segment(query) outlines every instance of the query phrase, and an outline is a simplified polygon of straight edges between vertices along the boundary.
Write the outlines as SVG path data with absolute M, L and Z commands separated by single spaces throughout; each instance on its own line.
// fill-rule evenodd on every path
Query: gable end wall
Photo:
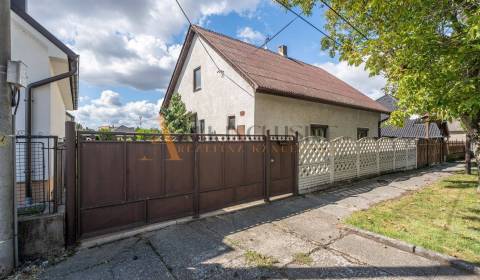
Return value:
M 227 116 L 236 116 L 236 125 L 245 125 L 246 128 L 253 127 L 254 123 L 254 91 L 250 84 L 246 81 L 215 51 L 204 41 L 204 45 L 217 64 L 225 73 L 224 77 L 218 72 L 216 67 L 209 57 L 202 45 L 198 40 L 202 40 L 196 35 L 195 35 L 179 77 L 174 92 L 179 92 L 188 110 L 197 113 L 198 120 L 205 119 L 205 133 L 210 133 L 225 134 L 227 125 Z M 197 67 L 201 67 L 202 83 L 202 90 L 194 92 L 193 87 L 193 72 Z M 241 115 L 242 110 L 245 114 Z

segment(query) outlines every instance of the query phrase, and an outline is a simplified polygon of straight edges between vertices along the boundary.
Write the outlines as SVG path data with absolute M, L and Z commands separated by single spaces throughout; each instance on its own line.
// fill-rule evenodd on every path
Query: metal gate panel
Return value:
M 223 147 L 223 143 L 199 143 L 197 148 L 199 176 L 199 186 L 200 192 L 205 191 L 214 190 L 222 188 L 224 184 L 223 171 L 224 158 Z
M 199 200 L 200 209 L 200 213 L 203 213 L 220 209 L 224 208 L 233 204 L 235 199 L 235 195 L 234 188 L 229 188 L 225 189 L 222 189 L 211 191 L 200 193 Z
M 225 179 L 225 187 L 234 187 L 244 185 L 245 177 L 245 152 L 244 143 L 224 143 L 224 163 L 222 167 L 223 169 L 223 175 Z
M 283 141 L 271 141 L 271 185 L 270 194 L 273 196 L 292 193 L 294 192 L 295 164 L 295 142 L 282 140 Z
M 80 187 L 81 191 L 80 200 L 80 208 L 86 208 L 121 203 L 126 200 L 125 169 L 125 143 L 119 143 L 90 142 L 90 143 L 80 143 Z
M 194 195 L 190 194 L 172 197 L 148 200 L 148 222 L 151 223 L 159 222 L 182 217 L 194 215 L 193 200 L 193 196 Z
M 154 197 L 159 197 L 165 195 L 164 175 L 162 171 L 164 168 L 164 155 L 163 151 L 164 145 L 160 144 L 144 143 L 141 142 L 137 143 L 127 143 L 127 167 L 128 179 L 127 184 L 128 188 L 128 200 L 132 201 Z
M 94 236 L 127 228 L 139 226 L 145 224 L 145 201 L 140 202 L 126 203 L 110 206 L 89 209 L 81 211 L 80 224 L 80 228 L 83 238 Z
M 166 193 L 170 196 L 175 195 L 192 194 L 194 191 L 194 148 L 192 143 L 175 143 L 175 145 L 179 158 L 177 159 L 172 158 L 168 153 L 164 153 L 165 157 L 164 162 L 165 169 L 160 171 L 165 174 L 165 179 Z M 157 145 L 161 145 L 165 146 L 165 144 L 155 144 Z
M 258 183 L 262 184 L 264 181 L 264 168 L 265 159 L 264 161 L 265 155 L 265 143 L 261 142 L 254 142 L 252 143 L 245 143 L 246 151 L 245 156 L 246 160 L 245 181 L 244 183 L 247 185 Z

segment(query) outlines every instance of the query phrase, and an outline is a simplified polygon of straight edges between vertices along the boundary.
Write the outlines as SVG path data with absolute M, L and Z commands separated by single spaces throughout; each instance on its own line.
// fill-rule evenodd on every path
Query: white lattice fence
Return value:
M 334 173 L 333 180 L 335 182 L 348 180 L 357 177 L 357 146 L 356 141 L 350 138 L 345 137 L 341 137 L 331 141 L 331 147 L 333 158 Z
M 378 144 L 376 140 L 372 138 L 363 138 L 357 142 L 358 148 L 359 166 L 358 175 L 359 177 L 366 176 L 373 174 L 378 173 Z
M 312 188 L 330 183 L 330 143 L 325 138 L 315 137 L 308 137 L 299 142 L 299 185 L 306 189 Z
M 329 185 L 335 183 L 390 172 L 417 168 L 417 144 L 415 140 L 382 138 L 378 139 L 366 138 L 357 141 L 350 138 L 344 137 L 339 138 L 329 141 L 324 138 L 318 137 L 308 137 L 299 141 L 299 189 L 300 193 L 305 193 L 324 188 Z
M 405 139 L 396 139 L 393 141 L 395 152 L 395 156 L 394 160 L 395 164 L 395 170 L 405 170 L 407 166 L 407 144 L 409 144 L 405 141 L 402 141 Z
M 389 138 L 381 138 L 378 140 L 379 162 L 379 173 L 382 173 L 391 171 L 395 169 L 394 166 L 395 151 L 394 146 L 393 139 Z

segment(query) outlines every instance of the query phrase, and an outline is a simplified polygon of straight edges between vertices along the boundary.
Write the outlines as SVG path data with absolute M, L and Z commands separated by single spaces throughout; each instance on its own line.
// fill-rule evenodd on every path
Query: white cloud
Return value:
M 364 69 L 364 63 L 357 67 L 353 66 L 349 66 L 347 62 L 343 61 L 338 63 L 327 62 L 327 63 L 316 64 L 316 66 L 320 67 L 349 84 L 363 93 L 374 99 L 380 98 L 383 94 L 383 89 L 386 84 L 386 80 L 384 77 L 380 76 L 369 77 L 369 73 Z
M 258 45 L 264 43 L 264 42 L 266 38 L 261 32 L 254 30 L 250 27 L 246 27 L 242 28 L 237 31 L 237 37 L 246 42 L 252 44 Z
M 159 128 L 158 117 L 158 113 L 163 99 L 159 99 L 156 104 L 145 100 L 122 103 L 120 98 L 120 94 L 111 90 L 107 90 L 102 92 L 100 97 L 91 101 L 89 104 L 81 106 L 79 108 L 74 114 L 77 122 L 92 129 L 95 129 L 100 126 L 105 125 L 112 125 L 116 126 L 125 125 L 131 127 L 135 127 L 140 126 L 140 119 L 141 121 L 141 126 L 145 128 Z
M 162 90 L 166 88 L 180 51 L 181 46 L 171 42 L 173 36 L 178 35 L 188 24 L 174 1 L 156 0 L 81 0 L 42 0 L 44 1 L 29 1 L 29 12 L 48 29 L 58 36 L 75 51 L 81 55 L 81 79 L 90 83 L 101 86 L 128 86 L 142 90 Z M 233 12 L 246 15 L 255 10 L 260 0 L 246 0 L 242 1 L 230 0 L 180 0 L 186 12 L 194 23 L 205 23 L 210 15 L 223 15 Z

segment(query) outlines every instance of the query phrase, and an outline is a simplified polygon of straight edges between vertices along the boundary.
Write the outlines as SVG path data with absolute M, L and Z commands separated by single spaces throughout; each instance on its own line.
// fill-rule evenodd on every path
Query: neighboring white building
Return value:
M 317 135 L 331 138 L 346 136 L 354 138 L 368 136 L 377 138 L 381 113 L 389 113 L 388 109 L 322 69 L 288 57 L 286 46 L 281 46 L 278 54 L 193 25 L 189 30 L 164 100 L 162 107 L 168 106 L 172 94 L 178 92 L 189 110 L 196 113 L 196 128 L 199 133 L 216 133 L 263 134 L 267 129 L 272 134 L 293 134 L 296 130 L 302 135 Z
M 18 60 L 27 65 L 28 82 L 32 83 L 68 72 L 74 68 L 78 69 L 78 56 L 30 16 L 27 12 L 27 5 L 26 0 L 12 0 L 11 23 L 12 60 Z M 67 112 L 76 109 L 78 96 L 78 72 L 71 77 L 36 88 L 32 89 L 32 135 L 47 135 L 65 137 L 65 121 L 71 119 Z M 26 131 L 28 116 L 26 90 L 22 90 L 19 105 L 16 116 L 16 135 L 27 135 Z
M 65 122 L 74 119 L 68 112 L 77 109 L 78 91 L 78 56 L 28 14 L 26 0 L 11 0 L 11 60 L 22 61 L 27 67 L 27 72 L 29 87 L 21 90 L 15 118 L 15 133 L 19 136 L 29 135 L 36 137 L 31 140 L 27 137 L 17 137 L 16 152 L 16 192 L 17 204 L 19 208 L 33 204 L 44 203 L 50 211 L 55 189 L 60 191 L 62 185 L 58 175 L 61 169 L 57 170 L 56 160 L 61 160 L 54 140 L 51 136 L 55 136 L 60 139 L 65 137 Z M 27 105 L 31 103 L 31 111 Z M 31 92 L 30 99 L 28 92 Z

